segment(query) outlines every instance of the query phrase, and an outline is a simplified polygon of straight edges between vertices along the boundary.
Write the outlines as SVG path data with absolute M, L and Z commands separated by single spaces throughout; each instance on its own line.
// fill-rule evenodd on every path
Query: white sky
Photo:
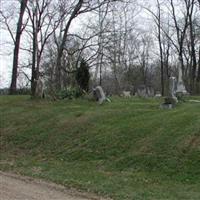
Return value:
M 0 88 L 8 87 L 10 84 L 11 71 L 12 61 L 12 55 L 7 52 L 9 52 L 9 48 L 4 44 L 5 41 L 7 36 L 5 32 L 1 31 L 3 30 L 1 28 L 0 37 Z
M 2 26 L 1 25 L 0 32 L 0 88 L 9 87 L 10 85 L 11 79 L 12 63 L 12 59 L 13 47 L 11 38 L 8 32 L 4 30 Z M 142 23 L 140 24 L 147 26 L 151 26 L 151 25 L 147 19 L 147 15 L 146 12 L 142 11 L 143 12 L 139 15 L 143 16 L 141 18 Z M 155 1 L 156 0 L 143 0 L 144 5 L 149 7 L 152 6 Z M 78 20 L 73 21 L 71 29 L 76 29 L 78 23 L 79 24 L 80 23 L 79 20 L 84 20 L 84 17 L 80 16 L 82 17 Z M 0 1 L 1 6 L 4 4 L 1 2 L 6 2 L 5 0 Z M 12 24 L 14 25 L 13 28 L 16 29 L 16 24 Z M 12 0 L 7 0 L 7 2 L 9 2 L 14 1 Z M 16 23 L 15 20 L 13 20 L 13 23 Z M 20 53 L 21 54 L 22 54 L 21 50 Z M 22 41 L 23 43 L 23 38 Z
M 11 82 L 13 56 L 13 52 L 14 48 L 13 42 L 9 33 L 4 26 L 0 23 L 1 27 L 0 28 L 0 88 L 2 88 L 9 87 Z M 16 3 L 15 0 L 0 0 L 0 8 L 4 7 L 2 6 L 7 6 L 5 3 L 15 2 L 16 5 Z M 78 24 L 82 21 L 80 20 L 75 20 L 72 22 L 71 29 L 75 29 L 77 26 L 77 22 Z M 25 38 L 24 34 L 22 34 L 21 39 L 21 44 L 23 47 L 27 43 L 28 43 L 26 39 L 23 38 Z M 16 28 L 16 17 L 11 23 L 13 24 L 9 27 L 12 27 L 12 31 L 15 32 Z M 27 57 L 27 54 L 21 50 L 20 49 L 19 56 L 22 57 Z M 19 65 L 22 60 L 24 59 L 19 59 Z M 17 14 L 16 11 L 15 14 Z

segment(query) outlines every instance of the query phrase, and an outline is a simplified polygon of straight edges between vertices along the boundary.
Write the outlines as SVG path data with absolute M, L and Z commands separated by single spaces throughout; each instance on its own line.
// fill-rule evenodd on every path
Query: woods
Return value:
M 44 79 L 45 89 L 54 93 L 68 87 L 79 87 L 76 78 L 76 73 L 82 58 L 90 70 L 90 82 L 89 89 L 96 85 L 101 85 L 108 94 L 119 94 L 124 90 L 130 90 L 134 93 L 137 87 L 143 86 L 154 88 L 154 91 L 160 91 L 163 97 L 166 93 L 170 76 L 178 77 L 179 67 L 182 70 L 183 78 L 187 91 L 191 94 L 200 94 L 200 9 L 198 0 L 167 0 L 169 1 L 156 0 L 151 2 L 147 5 L 144 1 L 97 0 L 99 1 L 79 0 L 75 1 L 67 0 L 58 1 L 46 0 L 24 1 L 14 1 L 13 5 L 4 1 L 1 8 L 0 15 L 0 22 L 5 31 L 8 31 L 13 41 L 13 54 L 12 77 L 10 87 L 10 94 L 15 94 L 17 89 L 21 87 L 31 88 L 31 95 L 35 97 L 35 93 L 39 77 Z M 13 14 L 8 8 L 16 5 L 18 10 L 18 14 Z M 17 27 L 12 22 L 13 19 L 17 20 Z M 17 80 L 21 82 L 23 86 L 19 86 Z

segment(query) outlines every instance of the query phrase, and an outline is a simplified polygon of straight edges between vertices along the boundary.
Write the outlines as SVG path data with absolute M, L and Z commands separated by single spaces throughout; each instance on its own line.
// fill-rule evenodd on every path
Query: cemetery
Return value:
M 0 8 L 0 130 L 0 200 L 200 200 L 200 11 L 200 0 L 97 0 L 15 0 L 9 1 L 1 0 Z

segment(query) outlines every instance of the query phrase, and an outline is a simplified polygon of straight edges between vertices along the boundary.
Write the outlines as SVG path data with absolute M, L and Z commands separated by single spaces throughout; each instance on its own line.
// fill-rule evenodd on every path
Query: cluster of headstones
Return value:
M 155 96 L 153 88 L 147 87 L 146 87 L 142 85 L 143 86 L 138 87 L 136 92 L 135 95 L 135 96 L 144 97 L 152 97 L 157 96 L 155 97 L 159 97 L 162 95 L 159 93 L 158 92 Z M 101 104 L 105 101 L 110 101 L 109 98 L 107 98 L 102 87 L 100 86 L 96 86 L 98 87 L 93 88 L 93 96 L 95 100 Z M 122 92 L 120 96 L 126 98 L 130 98 L 132 96 L 132 92 L 127 90 L 126 90 L 122 91 Z
M 161 103 L 161 108 L 173 108 L 174 106 L 178 101 L 177 96 L 184 95 L 188 94 L 188 93 L 185 88 L 182 77 L 182 71 L 180 67 L 179 70 L 178 82 L 175 77 L 170 77 L 169 82 L 169 88 L 168 95 L 165 99 L 165 101 L 162 105 Z M 94 99 L 100 104 L 101 104 L 105 101 L 110 101 L 106 96 L 101 86 L 96 86 L 98 87 L 93 88 L 92 94 Z M 153 98 L 154 94 L 154 92 L 152 88 L 148 88 L 148 87 L 143 86 L 138 88 L 136 94 L 137 96 L 146 97 L 152 96 Z M 44 98 L 44 83 L 42 79 L 40 77 L 37 81 L 36 94 L 36 96 L 43 98 Z M 122 94 L 123 97 L 131 97 L 131 92 L 129 91 L 123 91 Z M 158 92 L 155 96 L 155 97 L 159 97 L 162 95 L 159 93 Z

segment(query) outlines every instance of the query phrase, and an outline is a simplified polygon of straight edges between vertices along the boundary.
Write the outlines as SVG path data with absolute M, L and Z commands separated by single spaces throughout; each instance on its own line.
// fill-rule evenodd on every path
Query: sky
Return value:
M 13 56 L 12 55 L 14 46 L 11 38 L 8 32 L 1 24 L 0 31 L 0 88 L 10 87 L 8 86 L 10 86 L 12 70 L 12 60 Z M 78 27 L 77 25 L 81 23 L 79 22 L 85 18 L 83 17 L 80 18 L 72 23 L 72 25 L 71 29 L 74 30 Z M 153 5 L 154 0 L 145 0 L 142 2 L 146 5 Z M 16 28 L 16 19 L 13 19 L 11 23 L 14 31 Z M 1 7 L 4 6 L 6 1 L 4 0 L 2 0 L 0 1 Z M 144 11 L 140 15 L 144 17 L 143 18 L 147 18 L 147 13 L 146 15 Z M 7 3 L 13 2 L 16 0 L 7 0 Z M 14 8 L 13 6 L 13 9 L 17 9 L 16 7 Z M 20 52 L 22 56 L 22 54 L 24 53 Z M 22 38 L 22 42 L 24 42 L 23 40 Z M 144 21 L 142 18 L 143 21 L 144 23 Z
M 12 69 L 11 70 L 12 62 L 12 54 L 9 54 L 10 50 L 5 44 L 1 44 L 5 41 L 6 36 L 7 37 L 6 33 L 2 32 L 2 30 L 1 29 L 0 38 L 0 88 L 8 87 L 10 84 L 11 73 Z
M 4 26 L 0 23 L 0 63 L 0 88 L 6 88 L 10 86 L 11 80 L 12 71 L 13 53 L 14 47 L 13 42 L 10 35 Z M 13 32 L 15 32 L 16 26 L 16 20 L 12 20 L 12 24 Z M 23 44 L 26 40 L 25 40 L 22 35 L 21 42 L 22 46 Z M 23 56 L 27 56 L 22 54 L 25 52 L 20 51 L 20 55 L 23 59 Z M 4 2 L 3 2 L 0 0 L 1 8 L 2 6 Z M 19 60 L 21 60 L 20 58 Z

